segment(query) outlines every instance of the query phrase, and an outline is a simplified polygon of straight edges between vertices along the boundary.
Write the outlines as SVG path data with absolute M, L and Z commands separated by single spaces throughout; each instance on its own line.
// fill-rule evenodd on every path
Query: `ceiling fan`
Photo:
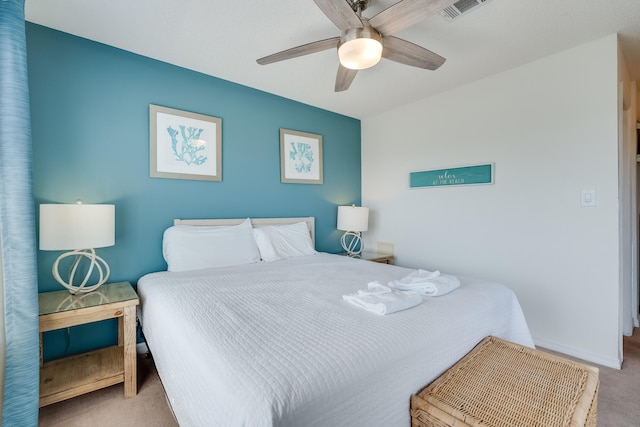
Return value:
M 313 0 L 321 10 L 342 32 L 340 36 L 305 44 L 258 59 L 256 63 L 264 65 L 330 49 L 337 48 L 340 62 L 335 83 L 335 91 L 340 92 L 348 89 L 359 70 L 369 68 L 377 64 L 381 57 L 403 64 L 430 70 L 438 69 L 445 61 L 443 57 L 408 41 L 392 36 L 395 33 L 407 28 L 453 4 L 459 0 L 401 0 L 369 19 L 361 15 L 371 0 Z

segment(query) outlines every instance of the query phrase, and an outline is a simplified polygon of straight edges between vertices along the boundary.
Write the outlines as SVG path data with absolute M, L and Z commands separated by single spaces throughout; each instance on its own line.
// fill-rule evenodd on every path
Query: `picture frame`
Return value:
M 221 157 L 222 151 L 222 120 L 216 117 L 150 104 L 149 108 L 150 138 L 150 177 L 161 178 L 213 181 L 222 181 Z
M 414 172 L 409 172 L 409 188 L 455 186 L 486 185 L 494 184 L 495 164 L 493 163 L 480 164 L 448 168 Z
M 323 184 L 323 160 L 322 149 L 323 139 L 321 135 L 281 128 L 280 135 L 281 183 L 309 184 Z

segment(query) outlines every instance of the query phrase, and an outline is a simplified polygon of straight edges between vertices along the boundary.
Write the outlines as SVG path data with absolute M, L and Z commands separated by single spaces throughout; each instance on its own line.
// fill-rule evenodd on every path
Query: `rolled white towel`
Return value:
M 454 276 L 446 274 L 440 274 L 440 271 L 431 272 L 419 269 L 399 280 L 389 282 L 388 287 L 402 291 L 412 291 L 424 296 L 439 296 L 447 294 L 460 287 L 460 281 Z
M 358 296 L 375 295 L 384 294 L 394 292 L 389 286 L 382 285 L 377 281 L 367 283 L 367 290 L 358 290 L 357 294 Z
M 358 307 L 362 308 L 377 314 L 384 315 L 411 308 L 422 303 L 422 297 L 414 292 L 400 292 L 389 288 L 388 286 L 382 285 L 376 282 L 368 283 L 368 290 L 360 290 L 355 294 L 343 295 L 343 299 Z
M 419 269 L 411 273 L 400 280 L 400 282 L 405 283 L 420 283 L 436 277 L 440 276 L 440 271 L 438 270 L 431 272 L 423 269 Z

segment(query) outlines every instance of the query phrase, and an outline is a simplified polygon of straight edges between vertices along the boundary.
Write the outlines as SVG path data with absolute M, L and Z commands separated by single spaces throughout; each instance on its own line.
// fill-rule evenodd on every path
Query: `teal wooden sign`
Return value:
M 466 185 L 493 184 L 493 164 L 484 164 L 480 165 L 452 168 L 417 172 L 410 172 L 410 188 L 419 187 L 446 186 Z

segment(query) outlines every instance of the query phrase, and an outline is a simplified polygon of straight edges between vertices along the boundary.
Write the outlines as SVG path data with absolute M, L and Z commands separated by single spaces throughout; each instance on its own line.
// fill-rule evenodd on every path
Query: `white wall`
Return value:
M 517 293 L 537 344 L 609 366 L 619 366 L 618 157 L 617 78 L 617 37 L 613 35 L 521 67 L 362 121 L 363 205 L 372 208 L 370 229 L 365 235 L 365 246 L 375 248 L 377 242 L 393 242 L 397 264 L 493 279 L 511 287 Z M 408 172 L 485 163 L 495 163 L 495 184 L 482 186 L 414 188 L 408 186 Z M 580 189 L 597 189 L 597 208 L 580 207 Z

